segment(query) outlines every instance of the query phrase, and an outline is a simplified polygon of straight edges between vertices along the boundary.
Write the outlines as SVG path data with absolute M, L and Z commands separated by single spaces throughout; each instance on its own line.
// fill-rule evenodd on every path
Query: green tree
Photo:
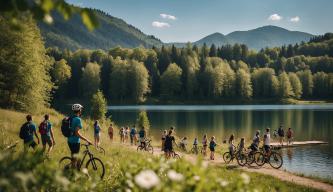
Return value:
M 300 71 L 296 73 L 298 76 L 302 84 L 303 95 L 301 96 L 306 97 L 311 97 L 313 92 L 313 86 L 314 86 L 313 82 L 313 78 L 312 74 L 310 70 L 303 70 L 305 71 Z
M 217 98 L 221 96 L 222 95 L 223 87 L 224 76 L 223 69 L 222 65 L 216 66 L 214 69 L 212 65 L 208 65 L 203 73 L 203 77 L 204 91 L 205 95 L 212 98 Z
M 289 78 L 287 74 L 287 73 L 284 72 L 279 75 L 279 94 L 281 98 L 288 98 L 294 96 L 294 95 L 291 83 L 290 84 Z
M 261 68 L 254 70 L 252 74 L 253 90 L 255 96 L 260 98 L 271 97 L 276 97 L 278 96 L 279 86 L 279 81 L 277 77 L 275 76 L 275 72 L 273 69 L 269 68 Z
M 181 89 L 181 81 L 182 69 L 174 63 L 173 63 L 169 65 L 166 71 L 162 74 L 161 79 L 161 92 L 162 96 L 164 96 L 168 98 L 171 98 L 176 96 L 180 93 Z
M 243 69 L 239 69 L 236 74 L 236 94 L 238 97 L 239 95 L 241 99 L 248 99 L 252 97 L 253 91 L 252 87 L 251 76 L 249 72 Z
M 145 130 L 147 135 L 149 135 L 150 124 L 147 113 L 146 111 L 140 111 L 140 113 L 138 115 L 137 120 L 137 124 L 140 129 L 142 128 L 140 127 L 144 127 Z
M 327 74 L 323 72 L 318 72 L 313 75 L 313 85 L 314 83 L 313 91 L 313 95 L 317 97 L 325 97 L 324 98 L 328 96 L 329 92 L 329 78 L 328 74 Z
M 129 93 L 131 96 L 132 100 L 136 102 L 136 103 L 145 101 L 145 96 L 149 93 L 150 89 L 149 88 L 149 81 L 148 83 L 149 77 L 148 72 L 143 63 L 133 60 L 129 60 L 128 63 L 127 84 L 129 88 Z
M 123 60 L 119 57 L 117 57 L 117 58 L 113 60 L 112 67 L 112 73 L 111 71 L 109 82 L 110 80 L 109 89 L 110 93 L 108 94 L 110 95 L 112 100 L 119 101 L 123 101 L 126 99 L 128 91 L 127 83 L 128 65 L 126 60 Z
M 93 94 L 91 99 L 90 102 L 91 117 L 96 120 L 101 120 L 105 119 L 105 115 L 107 111 L 107 102 L 103 94 L 99 89 L 95 94 Z
M 81 90 L 81 94 L 87 99 L 89 98 L 95 93 L 99 90 L 100 86 L 100 81 L 101 83 L 100 76 L 100 66 L 96 63 L 87 63 L 86 67 L 83 70 L 82 78 L 81 79 L 80 84 Z
M 291 84 L 294 95 L 294 96 L 296 99 L 300 99 L 302 95 L 302 86 L 301 82 L 298 77 L 295 73 L 290 72 L 288 75 L 289 75 L 290 84 Z
M 56 85 L 61 85 L 65 83 L 71 76 L 71 67 L 68 65 L 66 60 L 64 59 L 59 60 L 61 61 L 57 61 L 55 62 L 51 71 L 52 76 L 53 80 Z
M 14 30 L 8 18 L 0 15 L 0 91 L 0 106 L 3 107 L 32 112 L 37 111 L 50 103 L 50 92 L 53 87 L 49 73 L 51 65 L 51 59 L 46 55 L 46 51 L 38 28 L 36 24 L 28 14 L 26 18 L 20 20 L 21 25 L 19 30 Z

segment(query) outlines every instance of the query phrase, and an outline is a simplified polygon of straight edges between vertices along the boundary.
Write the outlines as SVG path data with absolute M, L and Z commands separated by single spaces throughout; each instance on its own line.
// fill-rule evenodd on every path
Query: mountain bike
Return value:
M 269 163 L 271 167 L 276 168 L 274 169 L 279 169 L 283 164 L 283 160 L 281 154 L 272 149 L 271 149 L 267 152 L 263 151 L 259 151 L 255 153 L 255 162 L 258 166 L 262 166 L 266 163 Z
M 87 168 L 89 174 L 95 174 L 101 178 L 102 179 L 103 179 L 105 172 L 105 168 L 103 162 L 98 158 L 94 157 L 94 155 L 90 152 L 89 148 L 90 144 L 82 144 L 80 145 L 85 147 L 84 153 L 83 151 L 84 156 L 83 156 L 82 160 L 79 161 L 78 165 L 73 165 L 73 161 L 72 157 L 68 157 L 68 156 L 62 158 L 59 162 L 60 167 L 64 170 L 67 170 L 71 168 L 75 168 L 79 170 L 81 170 L 83 164 L 87 156 L 88 158 L 88 160 L 85 165 L 85 168 Z
M 137 151 L 145 151 L 149 152 L 153 154 L 154 151 L 152 146 L 151 143 L 152 140 L 151 139 L 147 139 L 145 140 L 143 145 L 142 146 L 141 142 L 137 148 Z
M 235 159 L 236 159 L 238 164 L 241 166 L 245 166 L 247 162 L 247 158 L 245 154 L 245 153 L 242 152 L 235 147 L 234 149 L 234 153 L 232 154 L 229 152 L 225 152 L 223 155 L 223 160 L 224 160 L 226 164 L 228 164 Z

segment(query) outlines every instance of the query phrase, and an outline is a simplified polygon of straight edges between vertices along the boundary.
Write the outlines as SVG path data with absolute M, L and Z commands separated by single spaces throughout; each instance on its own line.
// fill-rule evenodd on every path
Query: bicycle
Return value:
M 189 151 L 194 154 L 198 154 L 200 150 L 201 151 L 202 151 L 202 147 L 196 146 L 198 145 L 193 145 L 192 149 Z
M 89 148 L 90 144 L 81 144 L 81 146 L 83 146 L 86 148 L 83 153 L 84 155 L 82 159 L 82 160 L 79 161 L 78 165 L 74 167 L 73 165 L 73 161 L 72 157 L 64 156 L 59 162 L 60 167 L 64 169 L 65 170 L 71 168 L 76 168 L 79 170 L 81 170 L 81 168 L 86 157 L 88 156 L 89 159 L 88 160 L 86 163 L 85 168 L 87 168 L 89 173 L 95 172 L 101 179 L 103 179 L 105 172 L 105 168 L 103 162 L 98 158 L 94 157 L 94 155 L 90 152 Z
M 258 166 L 262 166 L 266 163 L 269 163 L 272 168 L 279 169 L 283 164 L 283 160 L 281 154 L 273 150 L 275 148 L 271 149 L 267 152 L 263 151 L 259 151 L 255 153 L 255 162 Z
M 151 139 L 147 140 L 147 138 L 144 142 L 144 147 L 141 143 L 137 148 L 137 151 L 141 150 L 139 151 L 141 151 L 145 150 L 143 151 L 151 152 L 153 154 L 154 151 L 152 145 L 151 147 L 151 142 L 152 140 Z
M 231 152 L 225 152 L 223 155 L 223 160 L 224 160 L 226 164 L 228 164 L 235 159 L 236 159 L 238 164 L 241 166 L 245 166 L 247 162 L 247 158 L 245 154 L 244 153 L 240 151 L 235 147 L 234 151 L 236 151 L 232 154 L 229 153 Z
M 97 149 L 96 150 L 104 155 L 105 155 L 105 149 L 99 146 L 95 148 Z

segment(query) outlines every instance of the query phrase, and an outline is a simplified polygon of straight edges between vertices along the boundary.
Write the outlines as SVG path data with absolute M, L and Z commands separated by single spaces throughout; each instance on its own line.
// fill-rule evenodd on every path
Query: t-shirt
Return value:
M 193 145 L 198 145 L 198 141 L 199 140 L 195 139 Z
M 205 138 L 203 138 L 202 143 L 203 145 L 207 145 L 207 139 Z
M 82 129 L 82 122 L 80 117 L 75 116 L 75 117 L 72 118 L 71 127 L 71 128 L 74 133 L 74 135 L 70 136 L 69 138 L 68 136 L 68 142 L 71 143 L 80 143 L 80 139 L 79 137 L 75 135 L 76 128 L 77 129 Z
M 52 128 L 52 123 L 49 121 L 47 121 L 46 135 L 49 136 L 51 136 L 51 133 L 50 132 Z
M 144 138 L 145 136 L 145 131 L 144 130 L 140 130 L 139 132 L 139 136 L 140 138 Z
M 215 148 L 217 144 L 216 143 L 215 141 L 210 141 L 209 147 L 211 148 Z
M 270 144 L 270 133 L 266 133 L 264 137 L 264 145 L 265 145 L 269 146 Z
M 100 130 L 100 126 L 97 124 L 98 125 L 94 125 L 94 132 L 95 134 L 99 134 Z
M 253 139 L 253 144 L 257 145 L 258 147 L 260 140 L 259 136 L 255 135 Z
M 167 135 L 166 138 L 165 142 L 165 146 L 170 147 L 172 147 L 172 142 L 175 141 L 175 138 L 172 136 L 171 135 Z
M 26 139 L 25 137 L 24 142 L 28 142 L 32 141 L 34 136 L 34 132 L 36 131 L 36 125 L 34 123 L 30 122 L 26 128 L 29 128 L 30 130 L 30 134 Z
M 136 134 L 136 129 L 134 128 L 132 128 L 130 132 L 130 135 L 133 136 Z

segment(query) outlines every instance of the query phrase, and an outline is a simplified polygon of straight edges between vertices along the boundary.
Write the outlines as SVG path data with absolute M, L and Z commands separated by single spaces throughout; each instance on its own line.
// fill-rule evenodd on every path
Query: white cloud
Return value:
M 296 17 L 293 17 L 289 20 L 292 22 L 296 23 L 300 21 L 300 17 L 298 16 L 294 16 Z
M 168 23 L 156 21 L 154 21 L 153 23 L 152 21 L 152 26 L 158 28 L 166 28 L 170 27 L 170 24 Z
M 278 14 L 273 14 L 269 16 L 268 20 L 274 21 L 278 21 L 282 20 L 282 16 L 281 16 Z
M 160 16 L 161 17 L 164 19 L 176 20 L 177 18 L 177 17 L 172 15 L 161 13 Z

